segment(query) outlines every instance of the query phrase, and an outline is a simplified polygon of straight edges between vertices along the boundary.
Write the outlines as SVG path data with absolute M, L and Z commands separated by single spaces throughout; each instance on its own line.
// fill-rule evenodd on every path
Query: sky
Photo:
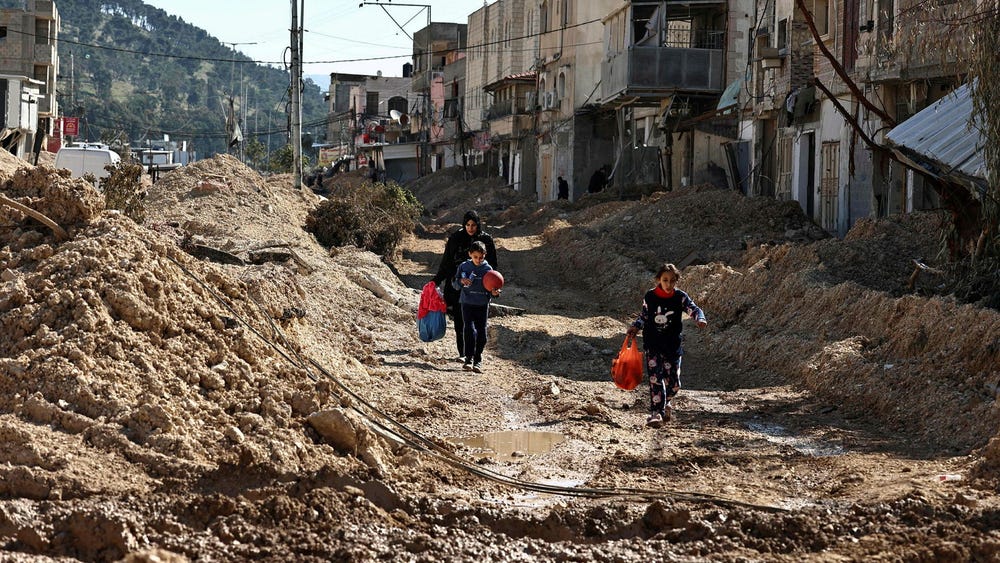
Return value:
M 428 24 L 428 4 L 433 22 L 467 23 L 468 15 L 484 5 L 482 0 L 341 0 L 299 0 L 298 5 L 304 12 L 303 74 L 309 77 L 324 75 L 322 81 L 313 78 L 324 91 L 329 86 L 329 73 L 338 72 L 376 75 L 379 70 L 386 76 L 402 76 L 402 65 L 411 60 L 413 34 Z M 290 41 L 291 13 L 291 0 L 145 0 L 146 4 L 156 7 L 202 29 L 243 54 L 263 63 L 279 63 L 287 58 L 285 51 Z

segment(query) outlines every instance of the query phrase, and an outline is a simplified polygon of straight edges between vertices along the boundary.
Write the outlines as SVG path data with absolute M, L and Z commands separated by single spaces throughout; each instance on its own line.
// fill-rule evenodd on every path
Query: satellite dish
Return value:
M 404 126 L 408 124 L 409 119 L 408 115 L 397 110 L 393 109 L 394 110 L 390 110 L 389 114 L 392 120 L 393 120 Z

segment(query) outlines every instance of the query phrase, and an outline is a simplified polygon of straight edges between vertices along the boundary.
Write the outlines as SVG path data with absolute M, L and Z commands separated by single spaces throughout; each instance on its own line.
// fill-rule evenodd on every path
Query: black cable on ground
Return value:
M 720 506 L 745 508 L 769 512 L 787 512 L 783 508 L 737 501 L 706 493 L 621 487 L 608 488 L 580 487 L 570 487 L 526 481 L 483 468 L 457 455 L 443 446 L 417 432 L 370 403 L 316 361 L 292 351 L 302 362 L 297 361 L 243 318 L 221 295 L 173 257 L 166 256 L 187 275 L 193 279 L 253 333 L 294 366 L 304 370 L 314 382 L 320 379 L 309 370 L 309 364 L 353 399 L 350 407 L 372 425 L 395 436 L 414 449 L 424 452 L 449 465 L 490 481 L 538 493 L 588 498 L 620 498 L 625 500 L 646 502 L 659 499 L 681 500 L 696 503 L 708 503 Z M 286 347 L 292 349 L 278 327 L 273 322 L 260 303 L 251 298 L 259 306 Z M 358 404 L 363 405 L 369 412 L 359 409 Z M 384 421 L 398 429 L 393 431 Z M 368 413 L 377 413 L 378 420 Z

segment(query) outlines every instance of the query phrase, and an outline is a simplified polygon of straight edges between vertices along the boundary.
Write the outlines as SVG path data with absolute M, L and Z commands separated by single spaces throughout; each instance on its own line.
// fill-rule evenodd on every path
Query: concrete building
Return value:
M 535 57 L 538 52 L 539 9 L 535 0 L 498 0 L 479 9 L 469 16 L 469 45 L 467 61 L 466 102 L 465 121 L 475 133 L 474 142 L 469 145 L 470 161 L 477 163 L 486 162 L 490 173 L 504 178 L 515 189 L 536 189 L 537 147 L 535 141 L 535 119 L 538 109 L 537 74 L 534 70 Z
M 748 4 L 741 8 L 739 0 L 708 0 L 683 6 L 666 0 L 635 0 L 626 2 L 603 20 L 606 55 L 602 70 L 600 100 L 606 110 L 614 112 L 616 136 L 613 177 L 615 185 L 660 184 L 670 189 L 679 185 L 709 183 L 725 186 L 739 183 L 740 173 L 727 175 L 728 164 L 739 151 L 735 93 L 741 85 L 747 59 L 745 46 L 750 25 Z
M 421 135 L 419 170 L 422 175 L 441 168 L 453 166 L 462 159 L 456 159 L 456 145 L 461 150 L 462 134 L 460 103 L 464 91 L 465 69 L 465 48 L 467 41 L 467 25 L 463 23 L 451 23 L 433 22 L 413 35 L 413 64 L 412 89 L 422 99 L 412 113 L 411 129 Z
M 615 160 L 614 115 L 601 110 L 599 102 L 602 66 L 605 55 L 601 20 L 621 5 L 621 0 L 544 0 L 539 3 L 539 49 L 536 64 L 538 75 L 537 99 L 540 110 L 537 123 L 538 156 L 536 190 L 540 202 L 556 199 L 556 178 L 561 176 L 569 182 L 571 200 L 585 193 L 589 178 L 599 166 L 612 164 Z
M 960 85 L 964 71 L 960 49 L 947 53 L 925 47 L 940 41 L 948 26 L 928 24 L 940 18 L 923 18 L 920 9 L 912 10 L 890 1 L 826 0 L 759 2 L 755 3 L 758 23 L 754 33 L 751 75 L 741 129 L 743 138 L 751 144 L 751 170 L 748 195 L 796 200 L 807 214 L 831 234 L 843 236 L 859 218 L 939 207 L 939 195 L 923 177 L 894 159 L 885 145 L 886 132 Z M 908 42 L 904 38 L 920 36 L 919 42 Z M 964 3 L 953 3 L 949 11 Z
M 24 9 L 0 8 L 0 73 L 17 79 L 6 83 L 9 90 L 16 81 L 18 88 L 28 87 L 24 94 L 37 97 L 31 102 L 35 107 L 32 111 L 36 116 L 35 121 L 27 128 L 10 128 L 11 120 L 8 112 L 2 146 L 12 152 L 19 151 L 36 152 L 46 136 L 52 133 L 54 120 L 60 114 L 56 100 L 57 78 L 59 72 L 57 42 L 60 22 L 58 11 L 54 2 L 39 0 L 26 0 Z

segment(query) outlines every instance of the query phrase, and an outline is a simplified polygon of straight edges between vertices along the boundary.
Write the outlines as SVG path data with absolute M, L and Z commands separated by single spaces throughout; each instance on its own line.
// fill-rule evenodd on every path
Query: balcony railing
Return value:
M 634 46 L 616 54 L 602 64 L 602 99 L 607 100 L 622 95 L 654 96 L 659 93 L 676 91 L 698 93 L 721 93 L 724 88 L 724 73 L 725 51 L 721 48 L 657 46 Z M 721 46 L 725 39 L 721 37 L 705 35 L 706 43 L 695 44 Z
M 497 119 L 511 115 L 518 115 L 528 113 L 524 98 L 517 98 L 515 99 L 509 99 L 496 102 L 487 110 L 486 115 L 487 120 Z

